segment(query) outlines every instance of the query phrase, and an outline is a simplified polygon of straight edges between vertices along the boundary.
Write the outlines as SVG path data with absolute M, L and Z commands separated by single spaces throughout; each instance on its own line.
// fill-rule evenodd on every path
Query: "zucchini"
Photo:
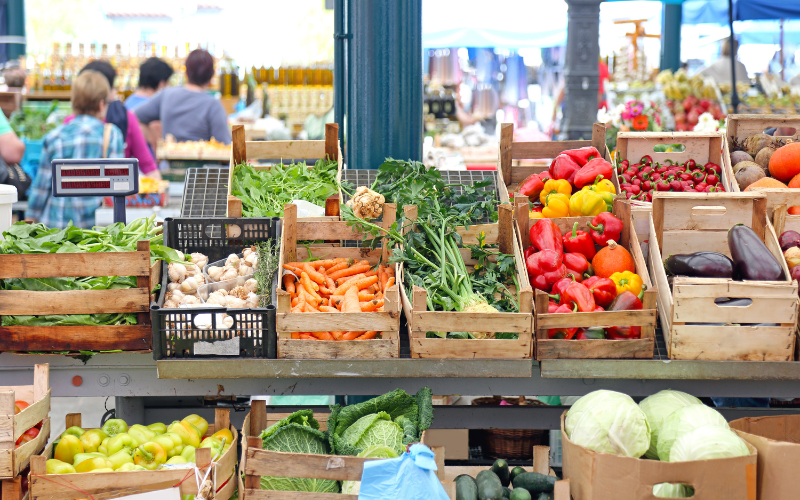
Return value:
M 531 494 L 523 488 L 516 488 L 512 490 L 510 500 L 532 500 Z
M 536 500 L 554 500 L 554 496 L 552 492 L 544 492 L 540 493 Z
M 490 470 L 485 470 L 478 473 L 476 480 L 479 500 L 503 500 L 503 488 L 500 480 L 495 473 Z
M 456 477 L 454 481 L 456 485 L 456 500 L 478 500 L 478 491 L 475 479 L 468 475 L 463 474 Z
M 514 478 L 520 474 L 526 472 L 524 468 L 519 466 L 516 466 L 510 473 L 510 481 L 513 481 Z
M 510 489 L 504 486 L 503 489 L 503 498 L 506 499 L 510 499 L 511 491 Z
M 493 463 L 491 470 L 497 475 L 501 482 L 502 486 L 507 487 L 510 483 L 510 476 L 508 463 L 505 460 L 499 459 Z
M 514 488 L 523 488 L 529 491 L 532 495 L 544 492 L 553 492 L 555 483 L 558 479 L 555 477 L 533 472 L 525 472 L 514 478 L 513 483 Z

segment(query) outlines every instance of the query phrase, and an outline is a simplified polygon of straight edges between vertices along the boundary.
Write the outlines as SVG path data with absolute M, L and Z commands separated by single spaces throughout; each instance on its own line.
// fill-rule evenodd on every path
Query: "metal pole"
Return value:
M 728 0 L 729 8 L 729 16 L 730 36 L 729 41 L 730 47 L 731 69 L 732 97 L 731 101 L 732 107 L 732 113 L 735 114 L 738 112 L 739 98 L 736 86 L 736 52 L 735 37 L 733 25 L 734 17 L 733 4 L 733 0 Z
M 565 108 L 564 125 L 561 138 L 571 140 L 590 139 L 593 131 L 593 125 L 597 117 L 599 82 L 599 11 L 601 0 L 568 0 L 568 24 L 564 98 Z
M 8 26 L 7 35 L 12 36 L 25 37 L 25 17 L 24 0 L 9 0 L 7 6 L 7 20 Z M 9 60 L 16 59 L 26 54 L 26 43 L 13 43 L 8 45 L 7 54 Z
M 662 70 L 669 69 L 676 72 L 680 68 L 681 42 L 682 4 L 670 4 L 664 3 L 662 13 L 661 63 L 659 68 Z
M 334 55 L 334 120 L 339 126 L 339 140 L 341 145 L 344 146 L 344 117 L 346 105 L 345 43 L 347 37 L 345 25 L 345 0 L 335 0 L 334 7 L 334 46 L 335 50 Z
M 780 72 L 781 80 L 785 81 L 784 44 L 784 20 L 780 18 L 780 56 L 781 70 Z
M 346 128 L 348 168 L 375 169 L 388 157 L 401 159 L 420 160 L 422 156 L 422 83 L 421 0 L 346 0 L 348 15 L 348 31 L 352 36 L 347 45 L 347 89 Z

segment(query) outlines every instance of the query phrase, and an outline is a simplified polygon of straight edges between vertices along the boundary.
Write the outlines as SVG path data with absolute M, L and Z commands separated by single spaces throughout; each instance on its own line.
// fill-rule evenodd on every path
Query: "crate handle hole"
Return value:
M 653 152 L 658 153 L 680 153 L 685 152 L 686 148 L 684 144 L 657 144 L 653 146 Z
M 723 206 L 696 206 L 691 209 L 692 216 L 722 216 L 726 214 L 727 208 Z
M 719 297 L 714 300 L 715 305 L 719 307 L 733 307 L 746 308 L 751 306 L 753 302 L 751 298 L 737 298 L 723 297 Z
M 793 127 L 777 127 L 777 128 L 774 132 L 774 136 L 779 137 L 789 137 L 793 136 L 796 132 L 797 130 Z
M 682 484 L 686 486 L 687 487 L 691 487 L 691 485 L 687 483 L 660 483 L 653 486 L 654 492 L 655 495 L 655 490 L 658 486 L 665 485 L 678 485 Z M 690 496 L 684 497 L 685 498 L 691 498 L 695 496 L 693 492 Z

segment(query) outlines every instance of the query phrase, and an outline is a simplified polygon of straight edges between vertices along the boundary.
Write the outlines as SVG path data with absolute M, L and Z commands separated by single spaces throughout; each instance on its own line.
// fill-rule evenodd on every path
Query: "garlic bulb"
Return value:
M 181 304 L 186 305 L 194 305 L 201 304 L 201 302 L 199 298 L 195 295 L 185 295 L 183 301 L 182 299 Z
M 224 271 L 224 267 L 210 267 L 207 272 L 208 272 L 209 277 L 210 277 L 215 281 L 220 281 L 220 277 L 221 277 Z
M 167 291 L 170 292 L 177 290 L 180 286 L 178 283 L 169 283 L 167 286 Z
M 225 281 L 234 279 L 238 277 L 239 276 L 237 270 L 234 268 L 227 268 L 220 277 L 219 281 Z
M 245 306 L 249 308 L 254 308 L 258 307 L 259 303 L 259 298 L 256 294 L 251 292 L 252 293 L 249 293 L 247 298 L 245 301 Z
M 230 316 L 226 315 L 223 319 L 223 325 L 224 329 L 228 329 L 232 328 L 234 323 L 234 319 Z
M 208 262 L 208 258 L 206 255 L 199 253 L 192 253 L 190 256 L 191 261 L 200 268 L 204 267 Z
M 168 273 L 170 281 L 178 283 L 185 279 L 187 272 L 186 266 L 182 264 L 174 263 L 170 263 L 168 266 Z
M 194 292 L 199 288 L 200 284 L 194 276 L 183 281 L 180 285 L 180 290 L 184 292 Z
M 227 307 L 232 308 L 243 308 L 247 307 L 245 301 L 242 299 L 237 297 L 229 296 L 228 295 Z
M 235 267 L 238 266 L 240 259 L 237 254 L 230 254 L 226 260 L 225 264 L 226 266 L 230 265 Z
M 250 274 L 253 274 L 253 268 L 249 266 L 244 265 L 240 265 L 242 266 L 239 266 L 238 275 L 241 276 L 246 276 Z
M 255 293 L 257 290 L 258 284 L 256 280 L 252 278 L 246 281 L 244 285 L 245 290 L 249 293 Z
M 255 267 L 257 263 L 258 255 L 254 252 L 244 258 L 245 262 L 248 266 Z

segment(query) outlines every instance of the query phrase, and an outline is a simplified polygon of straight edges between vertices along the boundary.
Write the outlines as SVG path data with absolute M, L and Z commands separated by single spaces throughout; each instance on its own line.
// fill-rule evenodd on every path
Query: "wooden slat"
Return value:
M 332 341 L 285 339 L 278 339 L 278 350 L 280 358 L 300 359 L 360 359 L 393 358 L 399 357 L 400 339 L 375 339 L 356 341 Z
M 646 359 L 652 359 L 655 342 L 653 338 L 644 339 L 608 340 L 599 339 L 593 340 L 536 339 L 536 356 L 537 360 L 548 359 L 629 359 L 633 358 Z
M 511 182 L 512 167 L 513 137 L 514 126 L 513 123 L 503 123 L 501 126 L 501 133 L 499 159 L 500 173 L 506 184 Z
M 85 277 L 90 276 L 150 276 L 150 257 L 140 252 L 100 252 L 96 253 L 29 254 L 19 254 L 11 255 L 7 254 L 0 256 L 0 279 L 21 278 Z
M 732 114 L 727 116 L 727 134 L 730 139 L 734 139 L 740 141 L 754 134 L 761 133 L 768 128 L 775 127 L 794 127 L 796 131 L 800 131 L 800 118 L 796 115 L 768 114 Z
M 581 327 L 602 326 L 654 326 L 656 323 L 656 310 L 622 311 L 582 312 L 567 314 L 537 314 L 537 329 L 550 329 L 562 327 Z
M 107 325 L 103 326 L 18 326 L 0 327 L 0 351 L 4 352 L 17 351 L 35 351 L 122 350 L 131 351 L 152 349 L 152 331 L 149 325 Z
M 291 491 L 276 491 L 256 489 L 246 489 L 246 496 L 247 500 L 334 500 L 358 500 L 358 495 L 352 495 L 337 493 L 303 492 Z
M 307 240 L 360 240 L 365 236 L 360 232 L 356 232 L 343 221 L 311 222 L 307 222 L 299 218 L 296 228 L 296 238 L 298 241 Z
M 13 436 L 14 442 L 25 432 L 39 422 L 47 418 L 50 408 L 50 391 L 49 388 L 43 397 L 33 402 L 28 408 L 13 416 L 14 423 Z M 21 395 L 15 394 L 16 399 Z
M 412 356 L 421 358 L 458 359 L 529 359 L 533 343 L 532 337 L 525 340 L 497 339 L 488 339 L 484 340 L 474 339 L 432 339 L 411 337 L 410 341 Z
M 546 159 L 554 158 L 564 151 L 567 150 L 591 146 L 591 141 L 579 140 L 573 141 L 553 141 L 531 142 L 516 142 L 512 144 L 511 156 L 512 160 L 531 159 Z
M 501 312 L 495 313 L 479 313 L 450 311 L 446 312 L 432 311 L 416 312 L 412 314 L 413 325 L 412 330 L 416 332 L 439 331 L 453 331 L 494 332 L 498 331 L 509 332 L 530 333 L 532 329 L 532 319 L 530 314 Z
M 325 154 L 325 140 L 291 140 L 289 141 L 250 141 L 246 142 L 247 155 L 249 159 L 297 160 L 310 159 L 317 159 L 324 158 Z
M 245 131 L 243 125 L 234 125 L 232 128 L 232 157 L 234 166 L 247 162 L 247 155 L 245 139 Z
M 670 339 L 671 349 L 670 359 L 737 361 L 792 361 L 794 356 L 795 338 L 795 327 L 769 327 L 678 325 L 673 325 Z
M 278 331 L 285 332 L 332 331 L 389 331 L 397 329 L 399 317 L 399 313 L 382 312 L 360 313 L 290 313 L 276 313 L 276 325 Z
M 335 123 L 327 123 L 325 126 L 325 157 L 332 161 L 336 161 L 339 160 L 339 152 L 338 141 L 339 125 Z
M 245 475 L 267 475 L 279 477 L 309 478 L 316 479 L 360 481 L 364 462 L 377 459 L 346 456 L 322 455 L 295 453 L 286 453 L 255 449 L 248 449 L 244 471 Z
M 149 292 L 147 288 L 133 288 L 129 289 L 55 291 L 0 290 L 0 315 L 28 315 L 34 313 L 38 315 L 122 313 L 144 312 L 149 311 Z
M 498 207 L 498 235 L 497 240 L 500 252 L 506 254 L 513 254 L 514 239 L 513 216 L 513 210 L 511 204 L 503 204 Z

